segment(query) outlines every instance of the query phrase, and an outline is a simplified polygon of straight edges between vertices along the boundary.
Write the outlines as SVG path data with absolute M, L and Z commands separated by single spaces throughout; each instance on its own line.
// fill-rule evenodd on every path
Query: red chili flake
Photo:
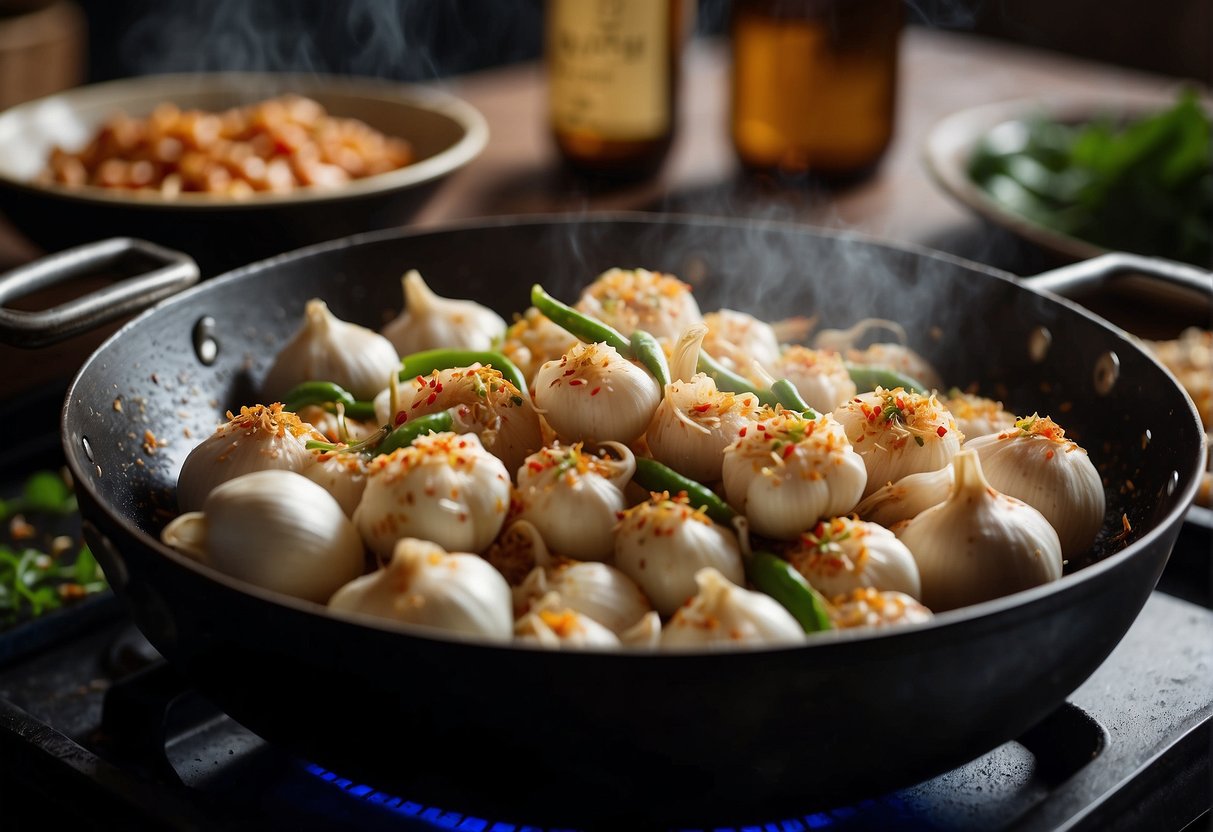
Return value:
M 563 374 L 565 376 L 569 376 L 574 374 L 575 370 L 575 367 L 574 369 L 570 369 L 565 371 Z
M 782 452 L 782 458 L 786 460 L 788 458 L 794 453 L 796 447 L 794 444 L 790 444 L 785 446 Z
M 703 413 L 709 410 L 712 406 L 710 402 L 706 402 L 698 405 L 693 406 L 693 410 L 699 413 Z
M 600 391 L 602 387 L 596 387 L 591 391 L 590 395 L 593 396 L 597 395 Z
M 543 471 L 545 467 L 543 463 L 536 461 L 532 460 L 528 462 L 528 467 L 531 471 L 539 472 Z
M 569 386 L 580 386 L 586 384 L 585 379 L 574 378 L 576 379 L 572 379 L 568 382 Z
M 393 421 L 395 426 L 399 426 L 405 423 L 408 418 L 408 412 L 403 410 L 398 412 L 395 416 Z
M 426 382 L 425 377 L 421 375 L 417 375 L 415 379 L 416 383 L 421 386 L 424 386 Z
M 437 393 L 431 392 L 427 397 L 426 404 L 432 404 L 436 401 Z
M 766 426 L 764 424 L 760 423 L 756 426 L 756 427 L 758 431 L 764 432 L 767 430 Z
M 1053 450 L 1049 450 L 1046 454 L 1046 459 L 1052 459 L 1054 456 L 1054 452 Z
M 747 426 L 743 426 L 739 431 L 739 436 L 742 437 L 746 436 L 747 432 Z
M 946 427 L 941 425 L 937 429 L 936 433 L 941 438 L 946 435 L 947 431 Z

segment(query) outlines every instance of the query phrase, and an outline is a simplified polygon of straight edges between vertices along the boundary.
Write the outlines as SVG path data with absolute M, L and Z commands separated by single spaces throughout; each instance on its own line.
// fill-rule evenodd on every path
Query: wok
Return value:
M 91 546 L 143 632 L 180 672 L 225 711 L 256 733 L 348 776 L 401 785 L 411 797 L 555 823 L 635 828 L 638 823 L 683 823 L 835 806 L 927 779 L 1016 737 L 1056 708 L 1105 658 L 1132 623 L 1163 568 L 1203 468 L 1204 440 L 1194 408 L 1169 374 L 1123 333 L 1076 305 L 1004 273 L 937 253 L 782 224 L 633 215 L 585 219 L 505 219 L 424 232 L 378 232 L 308 248 L 240 269 L 175 296 L 126 325 L 92 356 L 71 385 L 63 413 L 63 439 Z M 899 320 L 948 382 L 998 396 L 1013 410 L 1055 414 L 1093 457 L 1107 483 L 1108 512 L 1095 550 L 1053 584 L 938 616 L 926 626 L 817 639 L 803 647 L 714 654 L 560 653 L 483 644 L 363 625 L 325 615 L 319 607 L 250 587 L 205 569 L 158 543 L 158 533 L 175 508 L 172 490 L 184 455 L 221 421 L 224 408 L 257 400 L 257 384 L 313 296 L 323 297 L 339 317 L 378 327 L 401 307 L 399 274 L 415 267 L 441 292 L 479 299 L 504 314 L 524 308 L 534 280 L 568 299 L 598 272 L 614 265 L 670 270 L 692 283 L 704 309 L 727 305 L 770 317 L 817 313 L 825 326 L 844 326 L 871 315 Z M 1090 282 L 1148 261 L 1112 257 L 1039 278 L 1055 288 Z M 1209 276 L 1188 269 L 1187 286 L 1208 295 Z

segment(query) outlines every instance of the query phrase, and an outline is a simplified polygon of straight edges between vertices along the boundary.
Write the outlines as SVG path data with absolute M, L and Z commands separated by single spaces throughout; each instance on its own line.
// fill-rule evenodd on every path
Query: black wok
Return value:
M 93 355 L 71 386 L 63 414 L 63 438 L 92 546 L 143 631 L 175 667 L 222 708 L 255 732 L 347 775 L 408 784 L 410 797 L 453 801 L 461 808 L 514 806 L 521 817 L 631 829 L 638 822 L 713 820 L 829 807 L 923 780 L 1017 736 L 1049 713 L 1101 663 L 1132 623 L 1165 564 L 1203 467 L 1203 439 L 1194 408 L 1167 372 L 1123 334 L 1074 304 L 1031 289 L 1007 274 L 938 254 L 780 224 L 629 216 L 584 220 L 504 220 L 422 233 L 377 233 L 326 244 L 249 266 L 176 296 L 128 324 Z M 224 408 L 257 400 L 256 387 L 276 350 L 297 325 L 306 299 L 320 295 L 339 317 L 379 326 L 400 308 L 400 273 L 417 267 L 439 291 L 477 298 L 505 314 L 524 308 L 534 280 L 569 298 L 599 271 L 614 265 L 668 269 L 693 283 L 704 309 L 726 304 L 770 317 L 816 313 L 831 327 L 874 316 L 899 320 L 948 382 L 999 396 L 1014 410 L 1054 414 L 1091 453 L 1107 482 L 1108 512 L 1096 550 L 1054 584 L 940 616 L 926 627 L 819 639 L 804 647 L 711 655 L 639 655 L 543 652 L 436 638 L 331 619 L 315 606 L 244 586 L 192 563 L 158 543 L 158 532 L 172 513 L 174 478 L 187 451 L 218 424 Z M 1052 279 L 1056 285 L 1116 269 L 1094 262 Z

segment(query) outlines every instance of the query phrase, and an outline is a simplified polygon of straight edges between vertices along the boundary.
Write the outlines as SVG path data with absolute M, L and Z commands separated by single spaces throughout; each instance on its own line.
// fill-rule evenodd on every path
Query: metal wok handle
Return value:
M 1213 273 L 1196 267 L 1164 259 L 1124 253 L 1109 253 L 1084 261 L 1072 264 L 1025 279 L 1032 288 L 1048 290 L 1065 297 L 1080 289 L 1095 288 L 1124 277 L 1144 277 L 1199 297 L 1207 305 L 1213 307 Z
M 188 255 L 141 240 L 130 238 L 112 238 L 59 252 L 0 275 L 0 341 L 20 347 L 33 348 L 49 345 L 147 307 L 196 283 L 200 276 L 199 268 Z M 146 256 L 157 263 L 159 267 L 49 309 L 33 312 L 5 308 L 3 304 L 33 291 L 97 272 L 121 260 L 132 252 Z

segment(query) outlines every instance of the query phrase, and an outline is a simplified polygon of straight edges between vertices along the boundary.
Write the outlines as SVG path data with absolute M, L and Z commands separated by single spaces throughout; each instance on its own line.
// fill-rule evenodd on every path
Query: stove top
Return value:
M 570 817 L 550 818 L 542 805 L 532 815 L 490 814 L 455 783 L 360 782 L 284 751 L 250 733 L 185 685 L 129 622 L 116 600 L 107 594 L 0 637 L 0 830 L 60 828 L 73 821 L 95 829 L 282 830 L 456 830 L 460 832 L 531 832 L 600 829 L 592 804 Z M 1209 525 L 1186 522 L 1162 580 L 1133 627 L 1104 664 L 1058 710 L 1026 734 L 953 771 L 910 788 L 843 807 L 806 806 L 797 816 L 767 816 L 759 805 L 745 823 L 685 826 L 704 832 L 800 832 L 804 830 L 1052 830 L 1185 829 L 1198 819 L 1207 826 L 1213 798 L 1210 748 L 1213 736 L 1213 544 Z M 20 469 L 57 459 L 57 442 L 25 444 Z M 475 737 L 451 737 L 475 750 Z M 629 829 L 648 828 L 641 817 Z M 5 479 L 17 469 L 4 463 Z

